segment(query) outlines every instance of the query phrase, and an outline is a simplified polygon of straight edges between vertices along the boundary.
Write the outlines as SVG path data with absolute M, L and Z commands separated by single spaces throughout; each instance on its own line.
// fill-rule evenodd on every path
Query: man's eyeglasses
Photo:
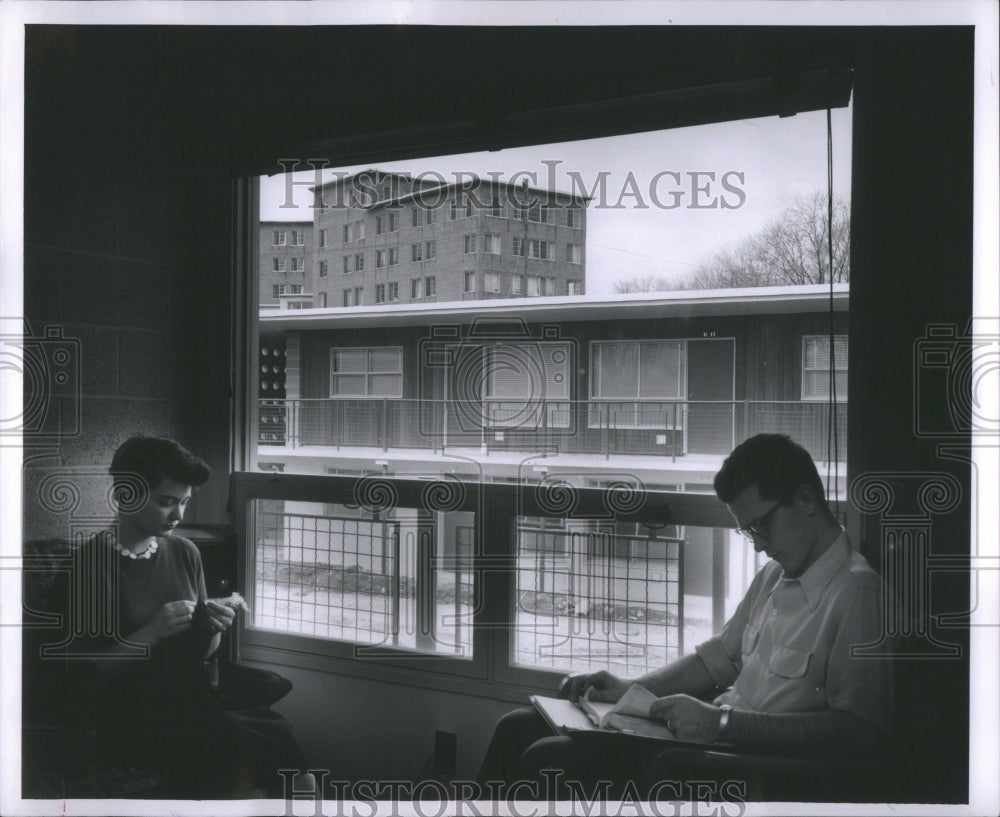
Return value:
M 771 520 L 775 512 L 784 502 L 778 501 L 765 513 L 746 525 L 736 529 L 747 541 L 753 544 L 754 538 L 761 539 L 768 539 L 770 534 L 769 528 Z

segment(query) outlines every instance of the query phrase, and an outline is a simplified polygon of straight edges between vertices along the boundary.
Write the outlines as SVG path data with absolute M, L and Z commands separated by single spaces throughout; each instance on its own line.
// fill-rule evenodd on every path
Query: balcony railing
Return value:
M 817 461 L 826 461 L 831 428 L 831 418 L 835 418 L 838 450 L 847 452 L 847 403 L 832 407 L 826 403 L 797 401 L 662 401 L 638 400 L 596 401 L 489 399 L 474 404 L 443 400 L 330 398 L 326 399 L 264 399 L 259 401 L 258 441 L 261 445 L 304 446 L 425 449 L 437 451 L 474 448 L 483 451 L 537 451 L 611 456 L 632 455 L 668 456 L 673 459 L 687 455 L 724 455 L 746 438 L 762 432 L 784 433 L 806 448 Z

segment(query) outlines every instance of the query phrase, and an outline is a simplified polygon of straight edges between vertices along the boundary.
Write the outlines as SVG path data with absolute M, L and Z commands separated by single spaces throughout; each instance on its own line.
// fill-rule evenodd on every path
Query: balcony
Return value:
M 488 399 L 472 404 L 445 400 L 328 398 L 324 399 L 264 399 L 259 401 L 258 443 L 262 446 L 309 447 L 424 450 L 437 452 L 470 448 L 487 455 L 493 452 L 545 452 L 582 455 L 669 457 L 672 462 L 689 455 L 723 456 L 739 443 L 758 433 L 784 433 L 806 448 L 817 461 L 826 461 L 833 416 L 839 452 L 847 452 L 847 404 L 838 404 L 835 410 L 826 403 L 798 401 L 596 401 Z

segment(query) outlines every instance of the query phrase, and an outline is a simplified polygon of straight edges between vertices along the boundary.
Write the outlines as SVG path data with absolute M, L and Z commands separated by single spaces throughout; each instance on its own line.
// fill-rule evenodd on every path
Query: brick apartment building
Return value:
M 312 221 L 261 221 L 259 232 L 259 274 L 260 282 L 259 303 L 262 308 L 307 308 L 313 305 L 313 257 L 315 253 Z
M 369 170 L 314 188 L 315 291 L 313 307 L 347 307 L 365 305 L 585 294 L 586 197 L 482 180 L 449 183 Z

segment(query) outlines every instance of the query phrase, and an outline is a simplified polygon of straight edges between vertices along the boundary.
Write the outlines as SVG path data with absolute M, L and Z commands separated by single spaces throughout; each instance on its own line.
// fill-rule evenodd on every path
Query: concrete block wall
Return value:
M 131 173 L 119 163 L 51 161 L 30 169 L 26 195 L 24 313 L 30 332 L 37 337 L 54 330 L 71 340 L 78 356 L 79 380 L 74 389 L 45 410 L 64 412 L 63 435 L 26 436 L 23 503 L 24 539 L 67 535 L 113 514 L 106 497 L 106 473 L 113 451 L 125 438 L 137 433 L 169 435 L 201 454 L 199 441 L 206 429 L 195 424 L 200 412 L 194 400 L 206 363 L 195 354 L 202 323 L 198 318 L 202 299 L 219 297 L 218 281 L 196 251 L 186 185 L 173 174 Z M 77 497 L 56 502 L 51 495 L 64 480 L 55 478 L 61 473 L 79 488 Z M 219 522 L 219 501 L 198 499 L 190 507 L 189 518 L 199 516 L 199 504 L 214 506 L 206 517 Z M 26 399 L 38 396 L 37 389 L 56 391 L 51 383 L 26 383 Z

